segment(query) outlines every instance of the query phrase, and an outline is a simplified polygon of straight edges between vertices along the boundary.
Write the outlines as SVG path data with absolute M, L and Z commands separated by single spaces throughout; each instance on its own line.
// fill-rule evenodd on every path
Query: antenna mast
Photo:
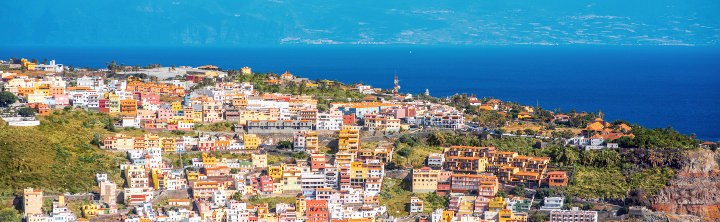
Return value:
M 400 89 L 398 77 L 396 72 L 395 71 L 394 82 L 394 87 L 393 92 L 394 94 L 398 94 L 399 93 L 399 89 Z

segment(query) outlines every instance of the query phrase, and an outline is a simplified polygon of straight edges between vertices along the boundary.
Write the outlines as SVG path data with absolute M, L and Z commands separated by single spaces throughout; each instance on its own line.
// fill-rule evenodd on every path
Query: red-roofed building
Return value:
M 554 117 L 554 121 L 565 122 L 570 120 L 570 117 L 566 115 L 560 114 L 559 115 L 555 115 Z

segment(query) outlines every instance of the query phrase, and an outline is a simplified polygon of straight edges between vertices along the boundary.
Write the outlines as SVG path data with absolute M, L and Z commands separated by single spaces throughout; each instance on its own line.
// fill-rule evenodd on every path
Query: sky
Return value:
M 598 45 L 718 45 L 720 38 L 720 0 L 603 0 L 597 1 L 575 0 L 485 0 L 481 1 L 463 0 L 430 1 L 418 0 L 371 0 L 349 1 L 301 0 L 169 0 L 165 1 L 145 0 L 100 0 L 96 1 L 76 0 L 51 1 L 43 0 L 0 0 L 0 20 L 4 22 L 0 29 L 0 46 L 248 46 L 329 44 L 411 44 L 434 45 L 509 45 L 524 44 L 557 45 L 587 44 Z

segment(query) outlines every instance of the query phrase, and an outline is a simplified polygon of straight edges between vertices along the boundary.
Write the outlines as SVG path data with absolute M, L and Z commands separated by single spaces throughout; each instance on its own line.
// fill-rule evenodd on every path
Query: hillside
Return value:
M 15 193 L 23 188 L 31 186 L 49 192 L 84 192 L 94 190 L 95 182 L 95 173 L 100 172 L 108 173 L 111 179 L 119 184 L 123 184 L 118 165 L 125 161 L 124 155 L 107 152 L 98 148 L 99 140 L 94 140 L 95 138 L 114 133 L 105 128 L 109 116 L 95 112 L 59 110 L 46 117 L 40 117 L 41 125 L 34 127 L 16 127 L 8 126 L 4 123 L 0 124 L 0 168 L 5 170 L 0 171 L 0 194 L 7 195 Z

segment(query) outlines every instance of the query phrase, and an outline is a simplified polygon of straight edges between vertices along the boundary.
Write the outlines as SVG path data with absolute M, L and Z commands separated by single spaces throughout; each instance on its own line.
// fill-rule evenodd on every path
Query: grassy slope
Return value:
M 410 197 L 417 197 L 424 201 L 424 213 L 433 213 L 431 212 L 438 208 L 445 209 L 447 206 L 447 201 L 443 202 L 439 201 L 430 201 L 429 199 L 443 198 L 438 196 L 430 197 L 436 194 L 430 193 L 412 193 L 410 190 L 410 182 L 397 179 L 385 178 L 379 201 L 381 205 L 386 205 L 388 214 L 397 217 L 409 216 L 409 209 Z
M 429 146 L 424 144 L 417 145 L 413 147 L 403 143 L 400 143 L 395 149 L 393 158 L 393 162 L 397 165 L 408 165 L 414 168 L 418 168 L 423 167 L 426 160 L 430 153 L 442 153 L 443 151 L 442 147 L 433 146 Z M 403 156 L 398 153 L 401 149 L 411 149 L 407 157 Z
M 651 168 L 631 174 L 627 177 L 622 173 L 620 169 L 613 168 L 577 167 L 573 181 L 567 188 L 569 193 L 582 198 L 594 198 L 599 197 L 623 199 L 629 191 L 635 189 L 643 189 L 649 194 L 655 194 L 666 185 L 668 181 L 674 177 L 674 170 L 669 168 Z
M 0 128 L 0 167 L 5 170 L 0 171 L 0 193 L 10 194 L 30 186 L 42 189 L 48 192 L 85 192 L 95 189 L 95 173 L 100 172 L 108 173 L 111 179 L 119 184 L 123 184 L 118 165 L 126 161 L 122 153 L 109 153 L 90 143 L 96 135 L 110 135 L 114 133 L 104 129 L 104 125 L 101 121 L 109 117 L 103 114 L 79 111 L 73 112 L 55 111 L 52 115 L 40 118 L 41 125 L 34 127 L 13 127 L 2 124 Z

